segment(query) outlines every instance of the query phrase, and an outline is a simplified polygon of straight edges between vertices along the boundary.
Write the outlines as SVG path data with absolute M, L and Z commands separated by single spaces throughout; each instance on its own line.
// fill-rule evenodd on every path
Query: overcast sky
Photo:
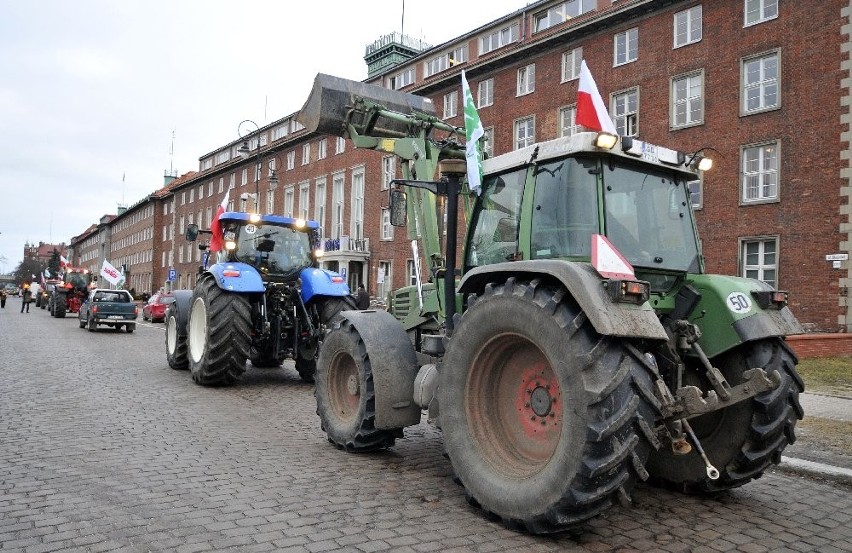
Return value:
M 0 272 L 11 272 L 22 259 L 24 242 L 67 242 L 105 214 L 116 212 L 117 203 L 132 204 L 162 186 L 164 171 L 172 168 L 180 174 L 197 169 L 199 157 L 237 138 L 237 125 L 246 118 L 263 125 L 297 111 L 307 97 L 317 71 L 357 80 L 366 79 L 365 46 L 384 35 L 398 30 L 435 46 L 524 7 L 527 0 L 460 1 L 456 0 L 406 0 L 403 28 L 403 0 L 297 2 L 281 0 L 41 0 L 3 3 L 0 32 Z

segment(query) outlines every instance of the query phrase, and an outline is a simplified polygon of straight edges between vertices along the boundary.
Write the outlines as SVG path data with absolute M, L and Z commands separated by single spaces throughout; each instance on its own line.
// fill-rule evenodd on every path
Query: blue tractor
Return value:
M 189 369 L 195 383 L 207 386 L 232 384 L 245 372 L 247 359 L 256 367 L 278 367 L 286 359 L 294 359 L 296 369 L 303 380 L 313 382 L 319 346 L 327 329 L 338 319 L 342 311 L 355 309 L 347 283 L 336 273 L 316 268 L 319 256 L 319 223 L 284 216 L 226 212 L 219 219 L 225 246 L 217 254 L 207 253 L 194 290 L 174 290 L 175 301 L 166 312 L 166 352 L 169 365 L 174 369 Z M 197 240 L 199 231 L 197 225 L 190 225 L 185 236 L 191 241 Z

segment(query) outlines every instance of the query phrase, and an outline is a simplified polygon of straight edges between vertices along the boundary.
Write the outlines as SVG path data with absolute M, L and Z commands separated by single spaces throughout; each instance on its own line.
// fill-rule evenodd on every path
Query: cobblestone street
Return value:
M 775 471 L 744 487 L 709 498 L 682 495 L 642 485 L 636 490 L 634 506 L 614 508 L 577 531 L 556 537 L 535 537 L 504 529 L 468 505 L 443 453 L 440 432 L 424 422 L 409 430 L 391 451 L 364 455 L 346 454 L 329 445 L 319 426 L 312 386 L 302 382 L 289 363 L 282 369 L 250 369 L 236 387 L 207 389 L 193 384 L 188 373 L 169 369 L 165 359 L 162 324 L 140 323 L 133 335 L 104 328 L 94 334 L 78 328 L 75 314 L 58 321 L 39 309 L 20 315 L 20 300 L 12 299 L 0 314 L 0 550 L 33 553 L 56 551 L 321 551 L 721 551 L 771 552 L 788 551 L 852 551 L 852 488 Z

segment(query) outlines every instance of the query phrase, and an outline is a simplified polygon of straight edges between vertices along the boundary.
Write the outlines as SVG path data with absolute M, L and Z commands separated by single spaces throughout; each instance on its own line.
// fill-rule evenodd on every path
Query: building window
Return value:
M 406 86 L 414 83 L 415 75 L 414 68 L 409 68 L 391 77 L 390 86 L 393 90 L 398 90 Z
M 241 174 L 241 186 L 245 186 L 247 184 L 248 180 L 248 175 L 247 168 L 243 168 Z
M 229 189 L 231 189 L 235 187 L 235 183 L 236 175 L 235 173 L 231 173 L 229 180 Z M 219 193 L 223 192 L 222 188 L 222 184 L 220 180 L 220 184 Z
M 206 210 L 206 228 L 208 228 L 209 229 L 212 224 L 212 207 L 207 207 Z
M 302 152 L 301 165 L 307 165 L 310 161 L 311 151 L 311 147 L 310 143 L 306 143 L 302 145 Z
M 671 93 L 672 102 L 671 111 L 671 127 L 677 128 L 701 124 L 703 120 L 703 71 L 673 78 Z
M 317 159 L 324 159 L 327 155 L 327 139 L 323 138 L 318 142 L 317 155 Z
M 443 96 L 443 119 L 454 117 L 457 115 L 458 91 L 453 91 Z
M 381 213 L 381 234 L 382 240 L 393 240 L 393 227 L 390 222 L 390 208 L 382 208 Z
M 416 265 L 414 260 L 407 260 L 407 285 L 415 285 L 417 282 L 417 274 Z
M 364 224 L 364 193 L 365 181 L 363 167 L 353 172 L 352 177 L 352 191 L 350 236 L 358 240 L 363 239 L 364 235 L 363 222 Z
M 562 137 L 570 136 L 578 132 L 578 128 L 576 124 L 576 105 L 573 105 L 564 107 L 559 110 L 559 136 Z
M 336 140 L 336 149 L 335 153 L 340 154 L 345 152 L 345 138 L 341 137 L 337 137 Z
M 326 177 L 316 179 L 315 184 L 315 211 L 314 218 L 320 225 L 320 233 L 323 234 L 323 229 L 325 225 L 326 197 Z
M 509 26 L 489 34 L 480 38 L 479 45 L 479 54 L 480 56 L 509 44 L 517 41 L 519 37 L 519 24 L 516 23 Z
M 214 184 L 212 180 L 208 183 L 207 197 L 212 197 Z M 224 178 L 225 177 L 220 177 L 219 180 L 219 186 L 221 189 Z
M 742 149 L 742 196 L 743 202 L 758 202 L 773 201 L 778 199 L 778 184 L 779 150 L 777 141 L 769 144 L 749 146 Z
M 592 10 L 596 7 L 597 0 L 568 0 L 552 7 L 547 10 L 534 14 L 533 18 L 534 32 L 538 32 L 562 23 L 572 18 Z
M 530 64 L 517 70 L 517 90 L 516 95 L 520 96 L 534 92 L 535 88 L 535 64 Z
M 429 77 L 447 69 L 453 65 L 468 61 L 468 46 L 464 45 L 424 62 L 424 77 Z
M 514 149 L 519 149 L 533 144 L 535 140 L 535 116 L 525 117 L 514 122 L 514 134 L 515 138 L 514 143 Z
M 745 0 L 744 11 L 744 26 L 749 26 L 773 19 L 777 18 L 778 14 L 778 0 Z
M 185 191 L 181 193 L 181 196 L 180 205 L 185 205 L 186 196 L 186 192 Z
M 274 189 L 268 189 L 266 196 L 266 214 L 274 214 L 275 193 Z
M 623 92 L 614 94 L 612 98 L 612 112 L 614 116 L 614 122 L 617 132 L 621 136 L 635 136 L 638 132 L 638 89 L 634 88 Z
M 698 179 L 687 182 L 689 192 L 691 205 L 694 210 L 703 208 L 703 174 L 702 177 Z
M 382 190 L 387 190 L 389 187 L 392 180 L 396 178 L 396 158 L 395 154 L 390 156 L 386 156 L 382 158 Z
M 294 217 L 294 199 L 295 195 L 293 186 L 289 186 L 284 189 L 284 209 L 283 209 L 285 216 L 290 217 Z
M 268 161 L 267 166 L 268 164 L 267 171 L 267 177 L 272 177 L 276 169 L 276 160 L 277 159 L 273 158 Z
M 742 60 L 742 114 L 744 115 L 774 109 L 780 107 L 779 83 L 779 51 L 769 53 Z
M 561 82 L 565 82 L 577 79 L 579 78 L 581 64 L 583 57 L 583 50 L 581 46 L 563 53 L 561 61 Z
M 493 157 L 494 154 L 493 150 L 494 138 L 494 127 L 489 127 L 484 129 L 484 134 L 482 139 L 482 150 L 485 158 Z
M 742 262 L 741 273 L 744 277 L 760 280 L 774 287 L 777 287 L 777 238 L 765 238 L 761 239 L 742 239 Z
M 299 184 L 299 217 L 306 220 L 309 219 L 310 202 L 309 183 L 306 181 Z
M 386 298 L 392 289 L 392 266 L 390 261 L 379 261 L 377 268 L 377 276 L 376 280 L 377 286 L 377 293 L 380 298 Z
M 478 87 L 478 96 L 477 107 L 481 108 L 492 105 L 494 101 L 494 79 L 490 78 L 479 82 Z
M 287 162 L 287 170 L 293 170 L 295 165 L 295 150 L 293 151 L 289 151 L 286 156 Z
M 613 66 L 618 66 L 638 60 L 638 28 L 633 28 L 624 32 L 616 34 L 614 38 L 614 61 Z
M 678 48 L 690 44 L 698 42 L 702 39 L 702 4 L 674 14 L 674 28 L 673 48 Z
M 342 234 L 343 230 L 344 198 L 344 173 L 333 174 L 332 219 L 332 238 L 339 239 Z

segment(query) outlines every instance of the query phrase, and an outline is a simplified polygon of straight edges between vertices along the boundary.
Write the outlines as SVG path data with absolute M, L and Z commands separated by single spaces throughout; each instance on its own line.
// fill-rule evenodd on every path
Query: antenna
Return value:
M 267 112 L 268 104 L 268 95 L 265 95 L 264 110 L 264 123 L 268 122 Z
M 124 205 L 125 201 L 125 182 L 126 172 L 123 172 L 122 179 L 122 205 Z
M 405 8 L 405 0 L 402 0 L 402 6 L 401 25 L 401 29 L 400 34 L 404 36 L 404 28 Z
M 173 128 L 171 142 L 169 150 L 170 158 L 170 175 L 174 175 L 173 168 L 174 145 L 175 137 L 175 131 Z

